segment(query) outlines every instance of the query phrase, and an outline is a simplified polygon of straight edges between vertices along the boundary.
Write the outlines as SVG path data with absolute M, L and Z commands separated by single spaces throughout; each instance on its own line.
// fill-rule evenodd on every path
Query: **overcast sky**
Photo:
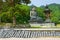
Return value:
M 53 3 L 55 3 L 60 4 L 60 0 L 31 0 L 31 4 L 29 5 L 33 5 L 32 4 L 36 6 L 46 5 L 47 3 L 47 5 Z

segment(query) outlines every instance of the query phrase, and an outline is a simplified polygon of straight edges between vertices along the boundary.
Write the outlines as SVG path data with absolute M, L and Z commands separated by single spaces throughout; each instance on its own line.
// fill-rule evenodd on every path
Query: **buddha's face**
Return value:
M 32 10 L 35 11 L 36 9 L 37 8 L 33 7 Z

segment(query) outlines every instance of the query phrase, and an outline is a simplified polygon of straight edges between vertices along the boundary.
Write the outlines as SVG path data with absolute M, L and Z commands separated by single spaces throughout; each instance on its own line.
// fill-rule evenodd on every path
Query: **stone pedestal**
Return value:
M 55 27 L 55 24 L 53 23 L 30 23 L 30 26 L 33 27 L 37 27 L 44 28 L 48 28 Z
M 49 18 L 44 21 L 47 23 L 51 23 L 51 18 L 50 20 Z

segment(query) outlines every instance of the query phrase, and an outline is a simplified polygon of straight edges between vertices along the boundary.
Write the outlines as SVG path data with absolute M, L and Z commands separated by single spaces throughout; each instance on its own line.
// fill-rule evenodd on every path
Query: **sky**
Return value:
M 31 4 L 28 5 L 34 5 L 38 7 L 44 5 L 45 5 L 48 4 L 46 5 L 54 3 L 60 4 L 60 0 L 31 0 Z

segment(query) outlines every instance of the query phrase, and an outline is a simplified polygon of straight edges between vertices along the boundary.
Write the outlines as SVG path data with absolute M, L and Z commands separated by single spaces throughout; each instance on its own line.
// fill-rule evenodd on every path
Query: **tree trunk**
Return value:
M 12 12 L 13 16 L 13 27 L 17 26 L 16 25 L 16 18 L 14 14 L 14 13 L 15 12 L 13 8 L 13 14 Z M 11 7 L 15 7 L 15 5 L 14 0 L 10 0 L 10 3 Z
M 1 15 L 2 9 L 2 1 L 0 1 L 0 15 Z M 1 22 L 1 16 L 0 17 L 0 24 Z
M 13 17 L 13 27 L 17 26 L 16 25 L 16 19 L 14 15 Z
M 1 22 L 1 15 L 0 17 L 0 24 Z M 0 11 L 0 16 L 1 14 L 1 9 Z

